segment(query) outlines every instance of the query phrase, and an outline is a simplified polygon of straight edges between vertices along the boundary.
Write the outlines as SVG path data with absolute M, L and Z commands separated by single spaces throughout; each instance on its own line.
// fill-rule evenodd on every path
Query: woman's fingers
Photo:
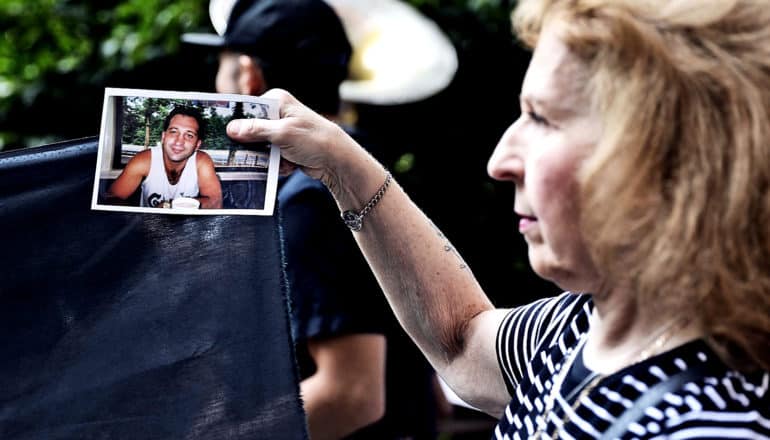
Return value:
M 226 127 L 227 135 L 235 140 L 245 142 L 258 142 L 267 141 L 278 144 L 284 143 L 275 137 L 280 136 L 282 132 L 279 128 L 285 118 L 293 118 L 297 113 L 296 108 L 302 105 L 286 91 L 279 89 L 271 89 L 260 97 L 277 101 L 279 112 L 279 120 L 255 119 L 240 119 L 231 121 Z
M 279 174 L 283 176 L 289 175 L 290 174 L 299 167 L 294 163 L 287 160 L 283 158 L 281 158 L 279 166 Z
M 327 172 L 327 165 L 337 163 L 336 157 L 343 148 L 357 145 L 339 126 L 303 105 L 287 92 L 279 89 L 272 89 L 261 96 L 278 102 L 280 118 L 276 120 L 258 119 L 243 119 L 231 121 L 226 128 L 228 136 L 239 142 L 269 142 L 281 148 L 282 164 L 279 169 L 282 175 L 296 168 L 300 168 L 313 177 L 320 178 Z
M 267 141 L 273 142 L 270 135 L 271 130 L 269 130 L 268 126 L 278 121 L 263 119 L 254 118 L 250 119 L 237 119 L 230 122 L 226 128 L 227 135 L 234 140 L 247 143 Z

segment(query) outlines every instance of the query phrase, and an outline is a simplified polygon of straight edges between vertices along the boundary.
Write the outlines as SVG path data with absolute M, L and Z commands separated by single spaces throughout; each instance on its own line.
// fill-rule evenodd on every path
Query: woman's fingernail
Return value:
M 242 126 L 242 122 L 239 120 L 233 120 L 227 125 L 227 129 L 228 133 L 235 135 L 241 134 L 240 133 Z

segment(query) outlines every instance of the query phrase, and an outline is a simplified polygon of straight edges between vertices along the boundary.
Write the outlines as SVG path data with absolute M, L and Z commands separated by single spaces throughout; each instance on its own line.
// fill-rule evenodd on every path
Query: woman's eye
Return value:
M 537 113 L 533 111 L 532 111 L 527 112 L 527 113 L 530 119 L 539 125 L 549 126 L 550 124 L 547 119 L 546 119 Z

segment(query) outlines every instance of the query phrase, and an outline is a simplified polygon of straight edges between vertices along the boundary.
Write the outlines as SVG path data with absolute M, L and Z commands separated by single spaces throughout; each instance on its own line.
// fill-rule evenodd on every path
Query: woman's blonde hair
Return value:
M 604 120 L 604 133 L 595 151 L 581 170 L 582 205 L 581 226 L 595 263 L 603 272 L 609 285 L 632 285 L 641 305 L 686 313 L 697 320 L 713 349 L 731 366 L 741 369 L 770 369 L 770 8 L 765 1 L 741 0 L 521 0 L 513 17 L 515 31 L 526 44 L 533 48 L 546 21 L 559 20 L 558 33 L 565 43 L 586 65 L 591 75 L 586 89 Z

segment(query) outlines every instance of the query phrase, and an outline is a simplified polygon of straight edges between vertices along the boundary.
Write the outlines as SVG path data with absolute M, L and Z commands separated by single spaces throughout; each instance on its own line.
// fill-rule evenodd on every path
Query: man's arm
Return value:
M 197 169 L 199 192 L 198 199 L 202 205 L 200 207 L 206 209 L 222 209 L 222 193 L 220 181 L 216 174 L 213 161 L 209 155 L 202 151 L 198 151 L 197 156 Z
M 109 188 L 106 195 L 109 198 L 116 198 L 124 200 L 130 197 L 137 189 L 145 177 L 149 174 L 151 162 L 151 154 L 150 150 L 145 150 L 135 155 L 127 164 L 117 179 L 112 184 Z
M 380 419 L 385 411 L 385 357 L 386 343 L 384 335 L 368 334 L 356 334 L 321 340 L 312 340 L 308 342 L 308 348 L 317 368 L 316 373 L 301 382 L 300 387 L 308 422 L 310 438 L 314 440 L 336 439 L 349 434 Z

